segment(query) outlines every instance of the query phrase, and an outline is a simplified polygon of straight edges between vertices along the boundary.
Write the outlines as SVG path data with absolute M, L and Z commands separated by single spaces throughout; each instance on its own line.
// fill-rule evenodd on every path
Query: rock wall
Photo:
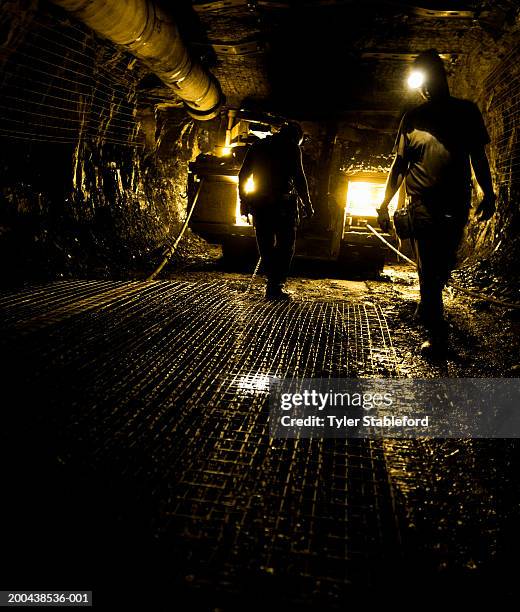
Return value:
M 0 250 L 3 277 L 15 279 L 77 275 L 127 276 L 130 270 L 151 268 L 158 261 L 163 248 L 176 233 L 186 209 L 185 193 L 188 162 L 199 152 L 199 138 L 203 148 L 211 125 L 202 129 L 184 113 L 177 100 L 153 94 L 159 84 L 129 55 L 103 40 L 50 4 L 28 0 L 7 3 L 0 19 L 0 62 L 3 76 L 0 85 Z M 200 240 L 189 235 L 180 252 L 186 255 L 202 248 Z
M 479 275 L 485 275 L 482 270 L 487 270 L 487 276 L 510 274 L 518 289 L 519 276 L 517 262 L 520 255 L 520 207 L 520 166 L 518 126 L 520 113 L 520 17 L 510 18 L 505 14 L 501 23 L 491 23 L 476 35 L 470 52 L 458 62 L 451 80 L 452 94 L 476 101 L 483 113 L 491 139 L 488 152 L 497 197 L 497 213 L 488 223 L 479 223 L 473 216 L 470 221 L 462 254 L 480 270 Z M 473 202 L 474 208 L 478 203 L 480 194 L 475 184 Z

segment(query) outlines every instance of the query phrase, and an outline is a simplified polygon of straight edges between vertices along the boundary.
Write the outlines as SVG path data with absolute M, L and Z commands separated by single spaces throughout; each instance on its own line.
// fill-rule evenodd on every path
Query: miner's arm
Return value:
M 252 148 L 250 148 L 246 154 L 241 168 L 238 175 L 238 184 L 239 194 L 241 202 L 244 202 L 247 197 L 245 193 L 245 185 L 249 177 L 252 173 L 253 169 L 253 157 Z
M 378 222 L 381 229 L 387 232 L 390 228 L 390 220 L 388 210 L 390 202 L 401 186 L 405 178 L 409 168 L 409 162 L 407 150 L 407 134 L 408 116 L 406 113 L 402 118 L 400 124 L 393 150 L 395 154 L 394 160 L 391 167 L 390 173 L 387 179 L 384 198 L 378 210 Z
M 390 202 L 401 186 L 408 170 L 409 164 L 403 155 L 397 153 L 395 157 L 386 183 L 384 199 L 378 210 L 378 222 L 380 227 L 383 231 L 388 232 L 390 228 L 390 219 L 388 209 Z
M 314 210 L 310 198 L 307 180 L 305 174 L 303 167 L 302 154 L 298 145 L 297 149 L 296 164 L 295 171 L 294 182 L 298 195 L 303 203 L 307 217 L 311 217 L 314 213 Z
M 379 209 L 387 209 L 392 199 L 400 188 L 408 170 L 408 161 L 401 155 L 397 154 L 394 160 L 386 183 L 384 199 Z
M 470 153 L 471 162 L 476 179 L 483 192 L 483 198 L 477 209 L 477 213 L 479 220 L 484 221 L 489 219 L 495 213 L 495 196 L 490 169 L 484 146 L 480 146 L 474 148 Z

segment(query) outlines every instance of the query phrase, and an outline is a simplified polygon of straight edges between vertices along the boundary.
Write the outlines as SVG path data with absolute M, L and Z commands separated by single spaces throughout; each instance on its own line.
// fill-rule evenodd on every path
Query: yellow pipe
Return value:
M 196 119 L 205 120 L 211 119 L 218 114 L 223 97 L 217 80 L 195 60 L 190 55 L 180 36 L 177 26 L 152 0 L 51 0 L 56 4 L 71 13 L 97 33 L 117 44 L 123 46 L 144 63 L 169 87 L 183 100 L 190 115 Z

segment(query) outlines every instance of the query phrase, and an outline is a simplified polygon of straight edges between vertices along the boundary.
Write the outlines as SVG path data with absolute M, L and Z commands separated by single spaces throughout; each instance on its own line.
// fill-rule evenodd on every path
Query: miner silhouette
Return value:
M 239 174 L 239 191 L 242 215 L 252 215 L 258 247 L 267 278 L 266 297 L 272 299 L 288 299 L 289 295 L 282 290 L 286 280 L 294 253 L 297 227 L 300 219 L 300 203 L 303 208 L 302 214 L 309 217 L 314 213 L 309 194 L 307 182 L 303 168 L 300 145 L 303 139 L 303 131 L 297 122 L 288 122 L 277 133 L 259 141 L 251 146 L 245 158 Z
M 456 255 L 468 217 L 471 201 L 471 165 L 483 193 L 483 198 L 477 210 L 480 220 L 488 220 L 495 212 L 495 198 L 485 146 L 490 140 L 478 107 L 472 102 L 451 96 L 442 59 L 434 49 L 419 54 L 414 63 L 412 76 L 425 102 L 403 115 L 393 150 L 395 157 L 386 186 L 384 199 L 378 212 L 380 225 L 384 231 L 389 226 L 388 205 L 404 179 L 412 229 L 412 244 L 416 254 L 420 286 L 420 299 L 415 316 L 422 321 L 428 333 L 428 338 L 421 348 L 424 353 L 435 354 L 443 353 L 446 348 L 447 333 L 443 313 L 442 292 L 456 263 Z

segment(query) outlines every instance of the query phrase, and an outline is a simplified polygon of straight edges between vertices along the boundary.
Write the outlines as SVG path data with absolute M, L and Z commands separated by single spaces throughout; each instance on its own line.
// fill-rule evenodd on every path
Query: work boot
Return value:
M 282 285 L 272 285 L 268 284 L 267 286 L 265 295 L 266 299 L 275 300 L 282 300 L 287 301 L 291 299 L 291 295 L 283 290 Z
M 428 359 L 441 359 L 446 357 L 448 349 L 446 342 L 441 342 L 429 339 L 422 343 L 420 350 L 422 356 Z
M 412 316 L 413 321 L 419 323 L 423 321 L 424 314 L 424 310 L 422 302 L 419 302 L 416 307 L 414 312 Z
M 447 332 L 445 324 L 442 324 L 428 331 L 428 339 L 421 344 L 420 351 L 425 358 L 440 359 L 446 357 L 448 350 L 448 343 Z

